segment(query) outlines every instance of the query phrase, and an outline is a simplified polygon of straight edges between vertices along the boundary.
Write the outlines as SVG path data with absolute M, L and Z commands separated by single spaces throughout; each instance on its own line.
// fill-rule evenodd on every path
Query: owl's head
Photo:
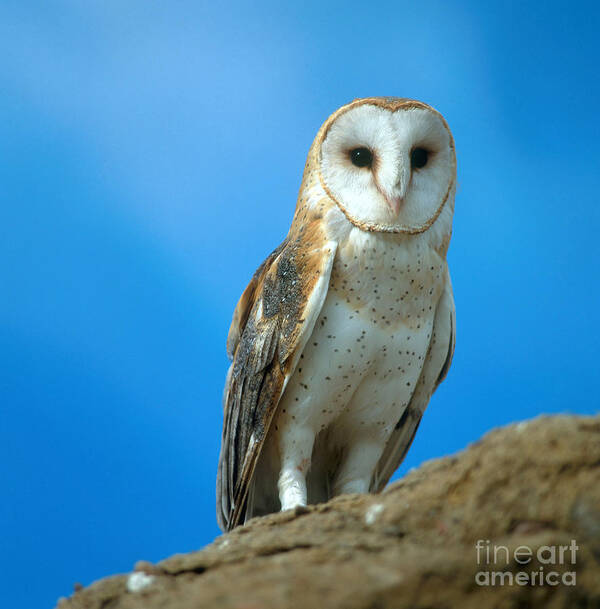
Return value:
M 451 133 L 444 119 L 436 110 L 421 102 L 395 98 L 368 98 L 355 101 L 341 108 L 324 123 L 313 145 L 321 184 L 349 220 L 359 227 L 374 231 L 416 233 L 424 231 L 436 220 L 447 201 L 454 193 L 456 170 L 454 143 Z

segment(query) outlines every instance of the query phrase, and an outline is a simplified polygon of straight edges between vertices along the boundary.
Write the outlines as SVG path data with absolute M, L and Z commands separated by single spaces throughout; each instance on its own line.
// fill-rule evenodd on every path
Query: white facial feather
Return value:
M 454 154 L 449 133 L 440 117 L 433 111 L 420 108 L 402 109 L 394 112 L 374 105 L 365 104 L 351 109 L 337 118 L 331 126 L 321 148 L 321 170 L 324 183 L 338 203 L 356 221 L 379 225 L 391 229 L 414 229 L 426 224 L 437 213 L 449 190 L 455 175 Z M 357 167 L 353 165 L 350 156 L 352 149 L 366 147 L 374 154 L 372 167 Z M 411 167 L 411 152 L 417 147 L 428 151 L 427 164 L 421 168 Z

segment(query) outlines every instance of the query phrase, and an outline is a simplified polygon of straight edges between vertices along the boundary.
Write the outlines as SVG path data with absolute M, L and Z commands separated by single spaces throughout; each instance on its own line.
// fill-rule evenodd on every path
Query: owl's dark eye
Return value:
M 358 167 L 370 167 L 372 163 L 373 159 L 373 154 L 368 148 L 364 147 L 361 147 L 350 150 L 350 156 L 351 162 Z
M 428 161 L 429 154 L 427 150 L 421 147 L 417 147 L 412 150 L 411 155 L 411 167 L 415 169 L 419 169 L 424 167 Z

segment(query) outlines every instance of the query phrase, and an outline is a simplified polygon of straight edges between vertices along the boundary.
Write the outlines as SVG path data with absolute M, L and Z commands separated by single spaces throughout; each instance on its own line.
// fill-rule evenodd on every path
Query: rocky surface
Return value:
M 495 430 L 459 454 L 426 463 L 378 495 L 356 495 L 340 497 L 329 503 L 255 519 L 197 552 L 171 557 L 155 565 L 141 561 L 133 573 L 106 578 L 59 602 L 58 609 L 187 609 L 209 607 L 248 609 L 325 607 L 349 609 L 418 608 L 426 609 L 461 608 L 600 608 L 600 417 L 555 416 L 545 417 Z M 495 577 L 495 585 L 480 585 Z

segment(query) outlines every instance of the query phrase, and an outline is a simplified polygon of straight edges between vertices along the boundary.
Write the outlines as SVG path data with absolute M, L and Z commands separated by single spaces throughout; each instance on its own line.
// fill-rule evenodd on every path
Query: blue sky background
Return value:
M 109 573 L 130 571 L 136 559 L 155 560 L 201 547 L 218 533 L 214 513 L 214 483 L 221 429 L 221 393 L 227 365 L 224 344 L 233 306 L 255 268 L 286 234 L 292 216 L 306 153 L 319 126 L 333 110 L 356 97 L 379 95 L 409 96 L 427 101 L 444 113 L 455 135 L 459 168 L 454 235 L 449 255 L 457 304 L 458 336 L 453 368 L 432 402 L 402 470 L 457 450 L 495 426 L 549 412 L 597 412 L 599 289 L 599 10 L 593 2 L 565 3 L 397 2 L 249 3 L 49 1 L 3 1 L 0 10 L 0 408 L 0 573 L 4 606 L 49 607 L 77 581 L 86 584 Z

